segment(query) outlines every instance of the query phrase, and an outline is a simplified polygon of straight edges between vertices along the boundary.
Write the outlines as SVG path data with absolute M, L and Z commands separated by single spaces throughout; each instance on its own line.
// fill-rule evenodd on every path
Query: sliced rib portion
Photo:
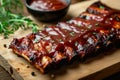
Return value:
M 14 38 L 10 45 L 10 47 L 13 51 L 15 53 L 23 57 L 38 68 L 42 73 L 44 73 L 48 70 L 47 69 L 51 67 L 54 68 L 62 62 L 64 62 L 63 61 L 68 63 L 76 56 L 78 56 L 80 59 L 86 56 L 94 53 L 100 49 L 103 48 L 105 48 L 111 44 L 117 41 L 120 41 L 120 12 L 116 10 L 110 8 L 100 2 L 95 2 L 97 3 L 92 4 L 86 11 L 82 13 L 77 17 L 70 20 L 66 22 L 59 22 L 58 24 L 54 25 L 48 26 L 39 32 L 30 34 L 25 37 L 19 38 L 21 39 Z

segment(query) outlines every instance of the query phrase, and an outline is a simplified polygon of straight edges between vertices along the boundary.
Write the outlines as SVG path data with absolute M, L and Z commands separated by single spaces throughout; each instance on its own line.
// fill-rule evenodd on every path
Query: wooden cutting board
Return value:
M 42 74 L 32 65 L 24 59 L 18 56 L 11 51 L 8 47 L 13 38 L 18 37 L 20 37 L 25 36 L 25 35 L 30 33 L 31 31 L 32 30 L 28 30 L 24 31 L 20 29 L 17 31 L 16 31 L 14 35 L 11 35 L 9 39 L 3 39 L 2 35 L 1 37 L 0 35 L 0 54 L 3 58 L 0 57 L 0 66 L 2 66 L 6 71 L 7 69 L 8 73 L 12 74 L 12 77 L 17 80 L 52 80 L 76 80 L 81 79 L 79 80 L 84 80 L 89 78 L 89 80 L 101 80 L 101 79 L 114 73 L 120 71 L 120 49 L 114 50 L 107 52 L 107 55 L 101 55 L 91 58 L 93 59 L 88 59 L 87 61 L 83 62 L 73 62 L 73 64 L 67 65 L 63 65 L 63 67 L 62 67 L 57 70 L 53 72 L 51 72 L 47 74 Z M 79 3 L 71 5 L 68 13 L 66 17 L 75 17 L 79 15 L 82 12 L 91 4 L 98 0 L 93 0 L 91 1 L 86 1 Z M 101 1 L 105 3 L 109 6 L 118 9 L 120 9 L 120 0 L 103 0 Z M 45 24 L 37 21 L 41 27 L 43 25 Z M 8 48 L 5 48 L 5 44 L 6 46 Z M 29 15 L 28 15 L 28 16 L 32 17 Z M 12 70 L 11 68 L 12 66 Z M 11 65 L 8 65 L 9 64 Z M 34 75 L 31 75 L 32 74 Z

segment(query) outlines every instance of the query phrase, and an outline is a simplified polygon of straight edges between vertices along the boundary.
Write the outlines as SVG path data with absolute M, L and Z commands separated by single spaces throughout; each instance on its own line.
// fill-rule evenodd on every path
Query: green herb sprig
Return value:
M 21 0 L 0 0 L 0 34 L 3 34 L 5 38 L 8 38 L 9 35 L 14 33 L 14 32 L 20 28 L 24 29 L 31 28 L 32 28 L 32 32 L 37 32 L 38 30 L 38 25 L 33 22 L 32 20 L 27 17 L 22 16 L 21 14 L 15 12 L 20 12 L 20 9 L 22 11 L 23 4 L 19 1 Z

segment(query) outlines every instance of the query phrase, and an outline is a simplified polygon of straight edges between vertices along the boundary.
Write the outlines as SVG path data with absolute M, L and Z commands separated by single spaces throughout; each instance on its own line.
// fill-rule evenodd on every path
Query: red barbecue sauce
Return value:
M 30 4 L 29 4 L 31 8 L 33 8 L 37 10 L 42 10 L 49 11 L 62 9 L 67 6 L 67 3 L 63 0 L 31 0 Z

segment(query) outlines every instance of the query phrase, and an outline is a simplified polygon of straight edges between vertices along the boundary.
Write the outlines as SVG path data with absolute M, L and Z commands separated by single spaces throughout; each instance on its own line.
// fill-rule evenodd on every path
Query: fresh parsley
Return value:
M 100 9 L 104 9 L 105 7 L 101 5 L 102 6 L 99 6 Z
M 32 32 L 36 32 L 38 31 L 38 27 L 37 24 L 35 24 L 32 20 L 27 17 L 25 17 L 21 14 L 20 13 L 23 9 L 22 10 L 23 5 L 20 0 L 0 0 L 0 34 L 4 35 L 5 38 L 8 38 L 9 35 L 14 33 L 14 32 L 20 28 L 24 29 L 31 28 L 32 28 Z
M 69 33 L 71 36 L 75 36 L 75 32 L 71 32 Z

